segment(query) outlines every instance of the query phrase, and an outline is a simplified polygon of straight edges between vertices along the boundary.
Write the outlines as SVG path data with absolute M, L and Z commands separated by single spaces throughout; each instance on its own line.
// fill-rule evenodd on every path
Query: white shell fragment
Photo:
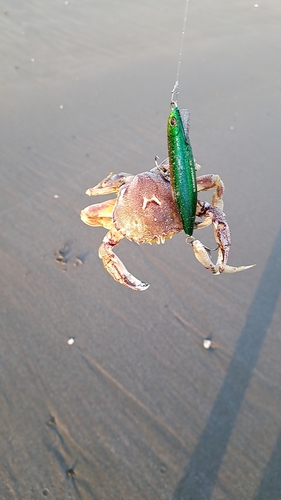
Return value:
M 204 339 L 203 343 L 203 347 L 206 349 L 210 349 L 212 341 L 209 339 Z
M 73 345 L 74 341 L 74 337 L 73 339 L 72 337 L 68 339 L 68 345 Z

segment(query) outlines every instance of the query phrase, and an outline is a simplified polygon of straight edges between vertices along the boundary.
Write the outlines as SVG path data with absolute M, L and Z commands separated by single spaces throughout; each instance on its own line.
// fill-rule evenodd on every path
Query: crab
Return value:
M 88 206 L 81 212 L 81 220 L 89 226 L 102 226 L 108 230 L 99 249 L 99 255 L 105 268 L 115 281 L 136 291 L 144 291 L 150 286 L 132 275 L 113 251 L 114 247 L 124 238 L 137 243 L 161 244 L 183 230 L 182 224 L 179 212 L 173 197 L 170 181 L 168 158 L 160 164 L 156 163 L 159 157 L 155 157 L 155 168 L 135 175 L 122 172 L 118 174 L 111 173 L 94 187 L 87 190 L 86 194 L 90 196 L 103 195 L 117 193 L 117 197 L 100 203 Z M 254 266 L 245 266 L 235 267 L 227 265 L 231 242 L 230 230 L 223 209 L 223 202 L 224 184 L 217 174 L 208 174 L 197 177 L 197 193 L 213 189 L 213 193 L 211 203 L 199 200 L 197 202 L 196 216 L 203 220 L 195 223 L 194 229 L 201 229 L 213 224 L 215 238 L 218 254 L 216 264 L 211 261 L 211 250 L 192 236 L 186 238 L 186 242 L 191 244 L 196 258 L 205 268 L 211 270 L 213 274 L 234 273 L 248 269 Z M 196 171 L 201 167 L 195 162 Z

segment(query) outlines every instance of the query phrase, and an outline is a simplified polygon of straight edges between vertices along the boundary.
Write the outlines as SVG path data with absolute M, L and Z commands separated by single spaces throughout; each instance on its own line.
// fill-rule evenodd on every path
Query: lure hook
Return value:
M 218 250 L 219 246 L 218 244 L 214 249 L 212 249 L 204 245 L 203 246 L 209 255 L 211 256 L 211 252 L 214 251 Z M 195 240 L 196 239 L 192 236 L 188 236 L 186 239 L 186 243 L 192 245 L 193 245 L 193 244 Z
M 178 91 L 179 86 L 178 79 L 175 83 L 173 88 L 171 92 L 171 108 L 172 110 L 176 108 L 177 106 L 177 101 L 175 95 L 176 97 L 179 93 L 179 89 Z

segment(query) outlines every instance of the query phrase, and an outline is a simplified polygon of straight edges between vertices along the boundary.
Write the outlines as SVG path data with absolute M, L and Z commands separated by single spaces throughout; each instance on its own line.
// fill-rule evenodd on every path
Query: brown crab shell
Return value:
M 166 238 L 171 238 L 174 234 L 183 230 L 182 224 L 178 210 L 173 198 L 170 184 L 161 174 L 153 172 L 145 172 L 135 176 L 128 182 L 121 186 L 113 212 L 112 219 L 117 230 L 119 230 L 124 237 L 139 244 L 144 243 L 164 242 Z

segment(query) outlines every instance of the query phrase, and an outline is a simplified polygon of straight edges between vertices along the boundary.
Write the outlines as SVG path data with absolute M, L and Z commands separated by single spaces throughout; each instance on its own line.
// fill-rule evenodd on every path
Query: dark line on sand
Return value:
M 238 414 L 260 352 L 278 300 L 281 289 L 281 226 L 268 259 L 250 308 L 235 351 L 229 366 L 224 382 L 215 402 L 209 418 L 182 478 L 177 486 L 171 500 L 210 500 L 217 478 L 220 467 Z M 263 482 L 260 487 L 263 491 Z

